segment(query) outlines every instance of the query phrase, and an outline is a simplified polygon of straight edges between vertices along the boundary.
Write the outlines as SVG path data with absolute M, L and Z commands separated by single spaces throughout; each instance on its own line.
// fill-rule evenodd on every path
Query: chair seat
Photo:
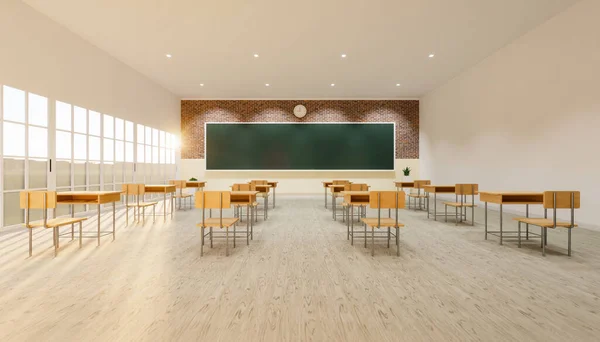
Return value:
M 427 196 L 423 194 L 408 194 L 409 197 L 414 198 L 426 198 Z
M 54 228 L 81 222 L 88 219 L 84 217 L 73 217 L 75 218 L 67 217 L 60 217 L 62 218 L 48 219 L 47 221 L 46 228 Z M 33 228 L 44 227 L 44 220 L 30 222 L 28 228 Z
M 380 227 L 404 227 L 405 225 L 399 222 L 396 226 L 396 220 L 393 218 L 381 218 L 380 221 Z M 365 223 L 367 226 L 372 227 L 377 227 L 378 225 L 378 218 L 362 218 L 361 221 Z
M 554 227 L 554 223 L 552 219 L 538 218 L 531 218 L 519 217 L 517 218 L 513 218 L 513 221 L 514 220 L 528 224 L 534 225 L 547 228 L 552 228 Z M 557 221 L 556 224 L 557 227 L 570 228 L 571 226 L 571 222 Z M 573 227 L 577 227 L 576 223 Z
M 443 202 L 444 205 L 455 207 L 477 207 L 476 205 L 469 203 L 451 202 Z
M 193 196 L 192 194 L 188 194 L 185 193 L 181 194 L 177 194 L 173 197 L 178 198 L 188 198 Z
M 128 202 L 127 207 L 146 207 L 153 206 L 158 204 L 158 202 L 140 202 L 139 204 L 137 203 L 129 203 Z
M 204 223 L 204 227 L 220 227 L 221 221 L 219 218 L 207 218 Z M 229 227 L 233 225 L 239 221 L 239 218 L 222 218 L 222 223 L 223 227 Z M 202 227 L 202 222 L 201 222 L 197 224 L 198 227 Z

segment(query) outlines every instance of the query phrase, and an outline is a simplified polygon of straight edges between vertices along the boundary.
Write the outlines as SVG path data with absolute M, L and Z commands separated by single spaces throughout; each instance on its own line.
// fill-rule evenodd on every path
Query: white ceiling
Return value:
M 237 0 L 23 0 L 31 6 L 183 98 L 407 98 L 420 97 L 577 1 L 571 0 Z M 342 53 L 349 55 L 345 60 L 340 57 Z M 166 53 L 173 54 L 171 59 L 166 58 Z

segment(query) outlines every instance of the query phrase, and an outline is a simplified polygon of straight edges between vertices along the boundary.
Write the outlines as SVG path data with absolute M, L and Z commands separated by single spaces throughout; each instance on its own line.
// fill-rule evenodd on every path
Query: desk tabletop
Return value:
M 255 195 L 259 193 L 259 191 L 231 191 L 231 194 L 234 195 Z
M 368 195 L 371 193 L 368 191 L 341 191 L 342 194 L 347 195 Z
M 121 191 L 68 191 L 64 192 L 57 192 L 57 196 L 65 195 L 72 196 L 99 196 L 116 194 L 120 194 L 123 192 Z

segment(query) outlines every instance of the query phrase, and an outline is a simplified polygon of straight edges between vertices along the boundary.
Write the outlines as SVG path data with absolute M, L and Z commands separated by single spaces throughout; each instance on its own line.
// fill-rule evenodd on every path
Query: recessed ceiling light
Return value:
M 332 82 L 331 87 L 334 87 L 336 85 L 333 83 Z
M 171 58 L 173 56 L 170 54 L 166 54 L 167 59 L 168 58 Z
M 202 83 L 199 85 L 202 87 L 205 85 Z
M 260 57 L 259 56 L 259 54 L 254 54 L 253 56 L 256 58 Z
M 271 85 L 268 83 L 264 85 L 267 87 L 269 87 Z
M 341 56 L 342 58 L 346 58 L 348 56 L 346 54 L 342 54 Z
M 432 58 L 436 55 L 432 54 L 428 54 L 430 55 L 427 57 Z
M 402 85 L 399 83 L 397 83 L 396 86 L 399 87 Z

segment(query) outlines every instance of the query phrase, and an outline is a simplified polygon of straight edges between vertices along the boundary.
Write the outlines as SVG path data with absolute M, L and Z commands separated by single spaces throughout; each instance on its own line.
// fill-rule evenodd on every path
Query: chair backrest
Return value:
M 580 209 L 580 191 L 545 191 L 543 197 L 543 207 L 546 209 Z
M 455 191 L 456 195 L 476 195 L 478 192 L 478 184 L 456 184 L 456 186 Z
M 52 209 L 56 208 L 57 196 L 55 191 L 20 191 L 20 209 Z
M 132 184 L 122 184 L 122 191 L 124 191 L 126 196 L 127 195 L 144 195 L 145 193 L 145 185 L 143 184 L 136 184 L 130 183 Z
M 369 203 L 371 209 L 401 209 L 405 208 L 405 198 L 406 194 L 402 191 L 371 191 L 369 195 L 370 199 Z
M 345 184 L 344 191 L 368 191 L 368 185 L 364 183 L 354 183 L 350 184 Z
M 178 189 L 185 189 L 187 181 L 183 180 L 169 180 L 169 184 L 176 185 L 174 186 Z
M 333 180 L 333 185 L 343 185 L 350 184 L 350 181 L 348 180 Z
M 251 191 L 252 187 L 252 185 L 247 183 L 234 183 L 232 187 L 232 191 Z
M 228 191 L 203 191 L 196 194 L 195 199 L 195 207 L 205 209 L 226 209 L 231 207 L 231 193 Z
M 430 185 L 431 183 L 431 181 L 429 180 L 415 180 L 414 183 L 414 188 L 417 189 L 421 189 L 426 185 Z

